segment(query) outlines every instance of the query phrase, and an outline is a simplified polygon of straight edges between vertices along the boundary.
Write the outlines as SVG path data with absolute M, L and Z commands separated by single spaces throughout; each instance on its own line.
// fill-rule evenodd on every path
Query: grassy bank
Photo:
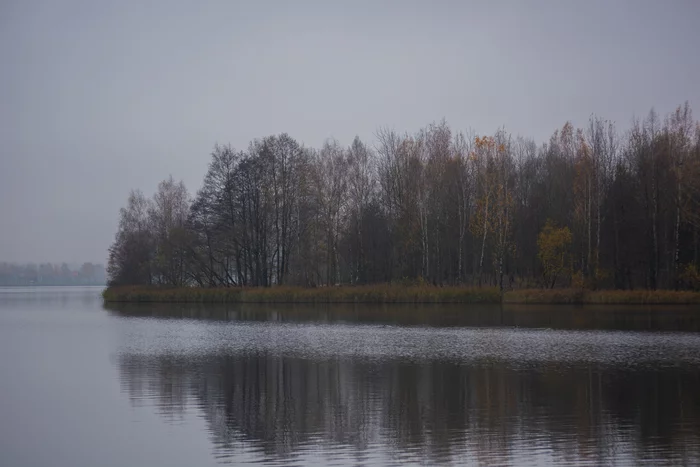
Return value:
M 687 291 L 659 290 L 604 290 L 592 291 L 573 289 L 526 289 L 507 292 L 503 297 L 503 303 L 524 304 L 582 304 L 621 305 L 628 304 L 632 305 L 675 304 L 700 304 L 700 293 Z
M 687 291 L 649 290 L 617 291 L 613 290 L 589 291 L 570 289 L 528 289 L 509 291 L 501 295 L 497 288 L 486 287 L 474 288 L 459 286 L 438 287 L 422 286 L 367 285 L 363 286 L 321 287 L 317 288 L 286 287 L 254 288 L 174 288 L 146 287 L 109 287 L 102 293 L 105 302 L 152 302 L 175 303 L 492 303 L 539 304 L 700 304 L 700 293 Z
M 290 287 L 250 288 L 176 288 L 136 287 L 109 287 L 103 293 L 103 297 L 106 302 L 170 302 L 193 303 L 499 303 L 501 299 L 498 288 L 439 287 L 415 286 L 368 285 L 364 286 L 321 287 L 315 288 Z

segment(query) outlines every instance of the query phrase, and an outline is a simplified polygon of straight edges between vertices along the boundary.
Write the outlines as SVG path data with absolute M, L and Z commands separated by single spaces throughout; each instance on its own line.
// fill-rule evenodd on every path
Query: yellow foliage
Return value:
M 687 264 L 679 278 L 685 287 L 693 290 L 700 291 L 700 272 L 695 264 Z
M 484 227 L 487 233 L 492 232 L 494 227 L 492 222 L 493 212 L 489 213 L 489 210 L 487 206 L 489 203 L 488 195 L 477 200 L 476 205 L 476 209 L 470 223 L 470 229 L 473 234 L 477 236 L 482 236 L 484 233 Z M 493 207 L 491 207 L 491 211 L 493 211 Z
M 572 275 L 571 284 L 571 288 L 576 289 L 582 289 L 586 288 L 586 280 L 582 271 L 579 270 Z
M 596 268 L 594 274 L 595 284 L 596 288 L 604 287 L 606 282 L 609 281 L 612 276 L 611 272 L 608 270 L 600 268 Z
M 567 270 L 570 259 L 569 249 L 572 242 L 572 234 L 568 227 L 557 227 L 553 221 L 549 219 L 540 233 L 537 240 L 538 248 L 538 256 L 543 266 L 545 279 L 549 287 L 554 287 L 557 277 Z
M 485 147 L 487 148 L 491 148 L 495 147 L 495 141 L 493 137 L 483 136 L 485 137 L 480 137 L 476 136 L 474 141 L 475 141 L 476 148 L 481 149 Z

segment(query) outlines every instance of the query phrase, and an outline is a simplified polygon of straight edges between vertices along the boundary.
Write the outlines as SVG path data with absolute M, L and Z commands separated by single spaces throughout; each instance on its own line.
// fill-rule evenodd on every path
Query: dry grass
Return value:
M 474 288 L 459 286 L 441 287 L 423 286 L 381 285 L 306 288 L 285 286 L 264 288 L 174 288 L 142 287 L 109 287 L 103 293 L 103 297 L 106 302 L 171 302 L 194 303 L 499 303 L 501 299 L 498 288 Z
M 497 288 L 486 287 L 476 288 L 461 286 L 438 287 L 425 285 L 409 286 L 381 284 L 377 285 L 308 288 L 284 286 L 264 288 L 169 288 L 134 286 L 124 287 L 109 287 L 102 293 L 105 302 L 154 302 L 185 303 L 394 303 L 487 303 L 540 304 L 700 304 L 700 292 L 660 290 L 635 290 L 631 291 L 613 290 L 590 291 L 579 289 L 523 289 L 506 292 L 502 297 Z
M 700 293 L 687 291 L 657 290 L 608 290 L 590 291 L 579 289 L 525 289 L 505 293 L 503 303 L 560 304 L 637 304 L 641 305 L 656 304 L 700 304 Z

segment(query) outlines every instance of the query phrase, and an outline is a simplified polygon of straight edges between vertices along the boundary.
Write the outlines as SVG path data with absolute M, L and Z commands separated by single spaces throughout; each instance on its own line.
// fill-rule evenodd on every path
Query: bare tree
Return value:
M 375 158 L 373 152 L 356 136 L 347 153 L 348 173 L 348 187 L 351 222 L 355 238 L 356 252 L 352 267 L 350 279 L 352 283 L 366 281 L 366 254 L 363 239 L 364 222 L 366 211 L 373 199 L 376 189 Z
M 110 247 L 107 271 L 110 284 L 120 285 L 125 284 L 152 284 L 151 266 L 152 236 L 149 223 L 148 214 L 150 207 L 150 203 L 140 190 L 132 190 L 128 198 L 126 207 L 120 209 L 119 227 L 114 242 Z
M 285 133 L 253 141 L 246 151 L 235 151 L 230 145 L 215 145 L 203 184 L 191 204 L 184 185 L 169 178 L 160 184 L 152 200 L 132 191 L 126 207 L 121 210 L 119 228 L 110 252 L 109 272 L 111 283 L 218 286 L 314 285 L 424 279 L 435 284 L 464 282 L 489 283 L 503 288 L 515 284 L 539 283 L 545 266 L 539 257 L 537 240 L 548 221 L 572 231 L 570 272 L 580 272 L 585 284 L 600 287 L 679 287 L 681 273 L 699 265 L 700 249 L 700 130 L 686 103 L 661 123 L 653 109 L 642 122 L 634 122 L 630 131 L 620 136 L 612 123 L 594 115 L 583 130 L 568 122 L 540 146 L 523 137 L 513 138 L 502 129 L 487 137 L 453 132 L 445 121 L 431 124 L 412 134 L 381 128 L 376 132 L 374 151 L 357 137 L 348 148 L 331 139 L 319 150 L 302 146 Z
M 148 211 L 149 222 L 155 243 L 154 276 L 157 283 L 175 286 L 185 286 L 187 276 L 186 267 L 188 245 L 190 244 L 186 227 L 189 213 L 190 198 L 183 181 L 177 182 L 171 176 L 160 183 Z
M 315 161 L 314 180 L 316 199 L 320 209 L 320 219 L 325 235 L 322 245 L 326 257 L 325 272 L 325 283 L 331 285 L 339 282 L 340 278 L 338 243 L 339 235 L 345 219 L 347 200 L 347 161 L 344 150 L 336 140 L 327 140 Z

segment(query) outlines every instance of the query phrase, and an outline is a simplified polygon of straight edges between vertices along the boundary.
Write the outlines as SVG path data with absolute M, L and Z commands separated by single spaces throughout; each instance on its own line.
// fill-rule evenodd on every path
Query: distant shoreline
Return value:
M 85 286 L 94 287 L 107 287 L 107 285 L 103 283 L 81 283 L 77 284 L 72 284 L 0 284 L 0 288 L 17 287 L 81 287 Z
M 181 288 L 171 288 L 147 286 L 129 286 L 107 287 L 102 295 L 105 302 L 206 303 L 354 303 L 380 304 L 387 303 L 420 304 L 476 303 L 542 304 L 594 304 L 677 305 L 700 304 L 700 292 L 663 290 L 606 290 L 592 291 L 573 289 L 525 289 L 508 291 L 502 294 L 495 287 L 431 286 L 368 285 L 309 288 L 284 286 L 261 288 L 203 288 L 199 287 Z

